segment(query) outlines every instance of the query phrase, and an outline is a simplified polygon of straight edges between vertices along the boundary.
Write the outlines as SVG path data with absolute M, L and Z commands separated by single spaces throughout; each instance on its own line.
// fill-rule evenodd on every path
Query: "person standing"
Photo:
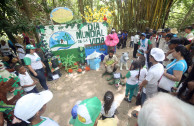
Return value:
M 126 46 L 126 43 L 128 35 L 126 29 L 122 35 L 123 42 L 122 47 L 123 48 L 127 47 Z
M 154 29 L 153 32 L 153 33 L 151 37 L 150 36 L 150 40 L 152 44 L 153 49 L 154 48 L 157 47 L 158 37 L 157 33 Z
M 38 53 L 35 53 L 35 49 L 36 49 L 34 46 L 29 44 L 29 45 L 26 46 L 26 56 L 24 58 L 25 66 L 26 64 L 29 70 L 30 70 L 30 74 L 38 79 L 39 79 L 39 81 L 42 87 L 46 90 L 48 90 L 48 87 L 46 83 L 46 78 L 44 74 L 44 68 L 46 67 L 42 61 L 41 62 L 41 58 L 36 54 Z
M 120 30 L 118 33 L 119 43 L 117 45 L 118 50 L 122 44 L 122 34 Z
M 134 47 L 133 54 L 133 58 L 137 58 L 136 54 L 137 54 L 138 47 L 138 43 L 140 38 L 139 34 L 141 33 L 139 32 L 138 31 L 134 37 Z
M 149 62 L 149 54 L 152 47 L 152 44 L 150 40 L 146 38 L 146 35 L 147 34 L 143 33 L 141 34 L 141 38 L 139 42 L 138 43 L 139 46 L 138 49 L 142 49 L 144 51 L 144 55 L 146 60 L 146 65 L 148 69 L 151 65 Z
M 145 79 L 140 85 L 140 91 L 144 86 L 146 89 L 146 99 L 149 98 L 150 98 L 155 95 L 158 91 L 158 89 L 157 88 L 159 79 L 160 79 L 164 72 L 164 68 L 162 64 L 158 62 L 162 62 L 165 58 L 164 52 L 161 49 L 157 48 L 153 48 L 151 51 L 150 55 L 149 59 L 150 57 L 150 63 L 151 61 L 153 65 L 152 65 L 148 71 L 147 75 Z
M 130 42 L 130 47 L 132 47 L 133 49 L 134 41 L 134 36 L 132 34 Z
M 162 49 L 163 48 L 165 44 L 165 39 L 166 33 L 163 29 L 161 32 L 161 37 L 159 39 L 159 48 Z
M 194 37 L 193 33 L 190 31 L 192 31 L 192 27 L 190 26 L 186 27 L 185 30 L 186 36 L 185 36 L 188 40 L 192 40 Z

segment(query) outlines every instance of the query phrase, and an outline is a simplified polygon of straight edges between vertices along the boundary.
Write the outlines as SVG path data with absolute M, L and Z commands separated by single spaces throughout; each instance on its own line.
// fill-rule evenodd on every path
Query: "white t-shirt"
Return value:
M 7 44 L 3 45 L 5 46 L 1 45 L 1 52 L 4 54 L 2 55 L 8 56 L 6 55 L 11 55 L 12 54 L 10 48 Z
M 22 48 L 18 48 L 17 51 L 19 51 L 18 54 L 19 59 L 24 59 L 25 55 L 25 53 L 23 49 Z M 23 53 L 20 53 L 21 52 Z
M 165 53 L 167 53 L 169 50 L 168 43 L 165 41 L 164 45 L 162 49 L 164 52 Z
M 25 58 L 26 57 L 27 57 L 31 59 L 31 67 L 35 70 L 43 68 L 42 61 L 41 63 L 41 58 L 35 53 L 33 54 L 26 54 Z
M 140 38 L 139 35 L 135 35 L 134 38 L 134 44 L 138 44 Z
M 190 33 L 185 37 L 189 40 L 190 39 L 193 39 L 194 37 L 193 33 L 192 32 Z
M 134 36 L 131 36 L 131 41 L 134 41 Z
M 139 73 L 139 70 L 131 70 L 130 73 L 131 76 L 128 78 L 127 79 L 127 84 L 132 85 L 134 85 L 138 83 L 138 78 L 136 77 Z
M 105 114 L 104 107 L 104 105 L 102 105 L 101 110 L 101 114 L 106 117 L 112 117 L 114 115 L 118 105 L 117 102 L 113 101 L 113 102 L 110 109 L 109 110 L 107 114 Z
M 34 125 L 31 126 L 59 126 L 58 123 L 57 123 L 53 120 L 47 117 L 41 117 L 42 121 L 38 124 Z
M 146 79 L 148 82 L 148 84 L 146 86 L 146 95 L 148 98 L 152 97 L 156 92 L 157 94 L 157 90 L 158 80 L 160 79 L 164 72 L 164 68 L 162 64 L 160 63 L 156 63 L 158 64 L 153 65 L 148 71 L 146 78 Z
M 30 76 L 26 70 L 25 75 L 23 74 L 19 74 L 19 76 L 18 76 L 20 80 L 20 84 L 21 86 L 28 85 L 32 85 L 34 82 Z M 24 88 L 24 91 L 27 92 L 31 91 L 35 86 L 36 88 L 36 85 L 35 85 L 33 86 L 32 86 Z
M 145 78 L 147 74 L 147 69 L 146 68 L 142 68 L 140 71 L 139 84 L 144 80 L 145 80 Z M 143 92 L 146 93 L 146 90 L 143 86 Z
M 164 40 L 166 39 L 161 37 L 159 43 L 159 48 L 162 49 L 163 49 L 164 45 L 166 41 Z

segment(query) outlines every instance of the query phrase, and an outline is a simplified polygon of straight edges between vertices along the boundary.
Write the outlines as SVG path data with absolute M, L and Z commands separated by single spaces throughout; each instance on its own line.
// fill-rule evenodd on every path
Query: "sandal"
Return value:
M 129 101 L 128 98 L 125 98 L 123 99 L 129 103 L 131 103 L 130 99 Z

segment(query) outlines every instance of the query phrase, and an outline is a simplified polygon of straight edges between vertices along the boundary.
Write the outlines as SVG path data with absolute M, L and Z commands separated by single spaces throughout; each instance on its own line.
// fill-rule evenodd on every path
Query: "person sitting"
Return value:
M 47 90 L 39 93 L 31 93 L 24 96 L 19 99 L 16 103 L 14 113 L 15 117 L 13 121 L 13 123 L 18 122 L 21 120 L 22 120 L 28 123 L 33 126 L 59 126 L 56 122 L 47 117 L 40 116 L 45 112 L 46 108 L 46 104 L 53 98 L 53 95 L 51 91 Z
M 114 56 L 114 52 L 115 51 L 111 50 L 109 51 L 109 55 L 105 56 L 103 63 L 104 63 L 106 71 L 104 72 L 110 73 L 115 72 L 117 69 L 119 65 L 118 64 L 118 60 L 116 56 L 115 54 Z
M 114 100 L 114 95 L 111 91 L 107 91 L 104 96 L 104 103 L 101 108 L 102 120 L 106 119 L 107 118 L 114 118 L 115 113 L 117 108 L 117 104 Z
M 139 113 L 138 118 L 138 126 L 193 126 L 194 122 L 193 116 L 194 110 L 193 106 L 188 104 L 169 94 L 160 92 L 152 98 L 151 98 L 146 101 L 145 102 L 142 108 Z

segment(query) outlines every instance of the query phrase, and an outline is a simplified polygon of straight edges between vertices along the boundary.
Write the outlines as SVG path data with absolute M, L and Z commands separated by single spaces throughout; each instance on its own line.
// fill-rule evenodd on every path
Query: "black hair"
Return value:
M 107 91 L 104 96 L 104 100 L 105 104 L 104 102 L 104 109 L 106 115 L 110 109 L 112 104 L 114 100 L 114 96 L 112 92 L 111 91 Z
M 132 62 L 130 70 L 132 70 L 141 69 L 141 61 L 139 60 L 133 60 L 133 62 Z M 132 68 L 133 65 L 133 69 Z
M 26 54 L 30 54 L 30 49 L 26 49 Z
M 194 67 L 193 67 L 190 73 L 189 74 L 189 75 L 183 83 L 182 86 L 179 91 L 177 96 L 179 97 L 177 98 L 181 98 L 181 96 L 183 93 L 184 91 L 185 93 L 187 86 L 188 88 L 188 82 L 193 81 L 194 80 L 193 76 L 194 78 Z M 186 94 L 185 100 L 187 101 L 192 98 L 192 96 L 194 93 L 194 88 L 193 90 Z
M 189 40 L 187 38 L 183 37 L 181 37 L 180 40 L 180 44 L 185 45 L 186 45 L 190 44 Z
M 113 53 L 114 55 L 114 51 L 112 50 L 110 50 L 109 53 Z
M 192 30 L 193 29 L 192 26 L 188 26 L 184 29 L 187 29 Z
M 24 65 L 17 65 L 13 68 L 18 72 L 19 72 L 20 68 Z
M 175 51 L 178 52 L 182 53 L 181 54 L 181 56 L 183 56 L 185 60 L 186 61 L 188 66 L 190 66 L 192 63 L 191 53 L 186 49 L 187 48 L 181 45 L 180 45 L 176 47 L 175 46 Z
M 164 31 L 167 32 L 165 33 L 170 32 L 170 28 L 165 28 Z
M 157 31 L 155 30 L 153 30 L 153 34 L 157 34 Z

